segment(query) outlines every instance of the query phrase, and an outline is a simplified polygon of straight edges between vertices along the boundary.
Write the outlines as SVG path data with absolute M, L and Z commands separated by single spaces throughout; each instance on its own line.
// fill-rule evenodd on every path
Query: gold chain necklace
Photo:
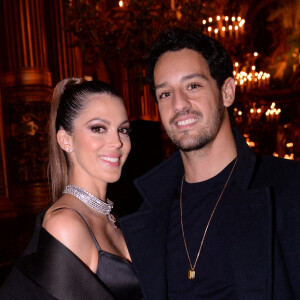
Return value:
M 195 269 L 199 256 L 201 252 L 202 248 L 205 238 L 207 232 L 211 221 L 213 216 L 222 196 L 227 185 L 230 179 L 235 167 L 237 162 L 237 157 L 225 184 L 217 201 L 210 216 L 209 220 L 206 226 L 201 242 L 199 250 L 197 254 L 196 259 L 194 265 L 192 265 L 189 253 L 186 242 L 184 230 L 183 226 L 182 209 L 182 196 L 183 184 L 185 176 L 184 174 L 183 176 L 181 185 L 180 198 L 180 208 L 181 226 L 184 243 L 189 262 L 190 266 L 190 268 L 188 271 L 188 279 L 195 279 Z

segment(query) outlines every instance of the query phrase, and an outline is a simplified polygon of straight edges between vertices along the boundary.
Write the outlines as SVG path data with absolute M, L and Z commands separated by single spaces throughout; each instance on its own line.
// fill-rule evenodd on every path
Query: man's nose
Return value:
M 176 112 L 184 111 L 190 108 L 191 106 L 191 104 L 189 100 L 187 95 L 183 92 L 179 90 L 174 93 L 173 104 L 173 108 L 175 113 Z

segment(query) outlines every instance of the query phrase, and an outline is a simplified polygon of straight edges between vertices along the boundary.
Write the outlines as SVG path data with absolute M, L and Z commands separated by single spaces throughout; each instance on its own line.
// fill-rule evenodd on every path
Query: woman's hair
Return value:
M 108 94 L 120 98 L 111 87 L 107 83 L 100 81 L 87 81 L 82 78 L 68 78 L 59 82 L 56 86 L 53 91 L 50 116 L 49 129 L 49 164 L 48 171 L 51 188 L 52 202 L 55 202 L 61 195 L 68 182 L 68 176 L 70 165 L 67 153 L 62 149 L 58 143 L 57 138 L 57 133 L 60 129 L 64 129 L 70 136 L 73 132 L 74 120 L 78 117 L 85 107 L 87 102 L 92 94 Z

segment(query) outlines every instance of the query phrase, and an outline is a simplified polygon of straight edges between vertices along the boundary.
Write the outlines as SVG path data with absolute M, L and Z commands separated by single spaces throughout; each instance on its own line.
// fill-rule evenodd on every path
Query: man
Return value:
M 300 163 L 271 157 L 256 157 L 249 149 L 242 136 L 231 124 L 227 108 L 231 106 L 235 97 L 235 84 L 232 75 L 232 61 L 220 43 L 200 33 L 174 29 L 163 33 L 154 44 L 148 55 L 147 78 L 158 105 L 162 123 L 169 137 L 180 151 L 135 182 L 144 200 L 139 212 L 121 219 L 121 226 L 146 299 L 256 299 L 300 299 Z

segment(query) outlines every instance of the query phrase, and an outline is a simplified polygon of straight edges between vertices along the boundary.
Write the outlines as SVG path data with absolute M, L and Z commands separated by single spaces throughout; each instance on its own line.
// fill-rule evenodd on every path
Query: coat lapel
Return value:
M 237 172 L 237 188 L 232 196 L 235 202 L 235 225 L 233 231 L 234 233 L 232 243 L 233 247 L 231 252 L 235 284 L 238 295 L 238 299 L 257 300 L 267 300 L 272 299 L 272 274 L 273 270 L 272 266 L 273 228 L 273 207 L 271 193 L 271 187 L 260 187 L 253 188 L 251 184 L 255 181 L 256 167 L 259 162 L 257 158 L 248 147 L 240 133 L 234 129 L 234 134 L 236 142 L 238 159 Z
M 139 279 L 144 295 L 146 299 L 167 299 L 167 293 L 166 256 L 169 212 L 171 203 L 178 186 L 183 175 L 183 168 L 179 153 L 177 153 L 134 183 L 138 189 L 145 201 L 141 208 L 138 212 L 120 219 L 120 225 Z
M 163 215 L 155 217 L 149 213 L 143 213 L 120 221 L 121 228 L 124 236 L 141 285 L 145 299 L 166 299 L 166 245 L 168 222 L 167 216 Z
M 234 196 L 237 200 L 234 232 L 232 244 L 233 245 L 231 255 L 234 274 L 234 279 L 238 295 L 238 299 L 257 300 L 267 300 L 272 299 L 271 293 L 272 289 L 272 236 L 272 206 L 269 188 L 237 192 Z

